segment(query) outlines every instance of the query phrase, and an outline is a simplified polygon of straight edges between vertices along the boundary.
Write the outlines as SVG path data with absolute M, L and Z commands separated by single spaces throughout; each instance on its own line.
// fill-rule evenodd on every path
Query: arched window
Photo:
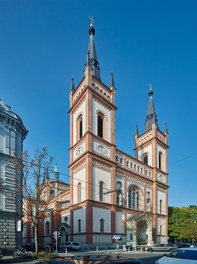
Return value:
M 131 208 L 135 209 L 139 209 L 139 192 L 137 188 L 132 186 L 132 187 L 129 188 L 128 193 L 128 207 Z
M 81 183 L 78 183 L 77 188 L 77 196 L 78 202 L 81 202 Z
M 83 135 L 83 122 L 82 115 L 80 115 L 77 120 L 77 140 L 81 139 Z
M 144 154 L 143 158 L 143 162 L 147 165 L 148 165 L 148 154 L 146 154 L 148 153 Z
M 103 194 L 104 184 L 101 180 L 99 183 L 99 201 L 103 201 Z
M 50 199 L 56 198 L 55 197 L 55 192 L 52 188 L 50 191 Z
M 97 132 L 98 134 L 97 135 L 102 138 L 103 138 L 103 134 L 104 124 L 104 118 L 103 114 L 99 113 L 98 112 L 97 121 Z
M 100 219 L 100 232 L 104 232 L 104 219 Z
M 159 169 L 162 169 L 162 152 L 159 152 Z
M 159 212 L 161 215 L 162 211 L 163 201 L 161 199 L 159 202 Z
M 50 224 L 48 220 L 45 224 L 45 232 L 46 236 L 49 236 L 50 234 Z
M 78 219 L 78 233 L 82 232 L 81 231 L 81 221 L 82 220 Z

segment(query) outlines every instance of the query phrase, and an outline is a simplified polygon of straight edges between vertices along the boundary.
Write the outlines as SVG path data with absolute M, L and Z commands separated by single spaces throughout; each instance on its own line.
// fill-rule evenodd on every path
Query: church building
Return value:
M 112 243 L 114 238 L 120 237 L 125 244 L 128 241 L 150 245 L 154 242 L 167 242 L 168 238 L 168 138 L 167 127 L 164 132 L 159 130 L 157 117 L 153 102 L 153 92 L 151 86 L 149 92 L 148 112 L 145 121 L 144 133 L 140 136 L 136 128 L 135 139 L 135 158 L 116 148 L 115 135 L 115 112 L 117 109 L 115 102 L 116 91 L 113 76 L 111 74 L 111 82 L 109 87 L 104 84 L 101 79 L 99 62 L 97 56 L 94 40 L 95 29 L 92 21 L 89 30 L 89 42 L 87 55 L 85 65 L 84 75 L 79 85 L 75 88 L 73 82 L 70 91 L 70 166 L 70 207 L 69 218 L 71 239 L 74 241 L 80 241 L 87 244 Z
M 58 243 L 69 241 L 79 242 L 83 245 L 111 245 L 116 242 L 124 244 L 129 243 L 135 247 L 139 244 L 151 245 L 155 243 L 166 243 L 168 239 L 168 137 L 167 126 L 162 132 L 159 128 L 157 117 L 153 101 L 153 94 L 152 87 L 150 87 L 149 94 L 148 110 L 143 134 L 139 134 L 137 127 L 135 134 L 134 157 L 117 148 L 115 138 L 115 113 L 117 109 L 115 102 L 116 90 L 112 73 L 109 87 L 102 82 L 94 38 L 95 34 L 95 29 L 92 21 L 89 28 L 89 42 L 83 78 L 75 88 L 73 79 L 70 91 L 70 107 L 69 111 L 70 121 L 70 185 L 58 191 L 58 186 L 64 184 L 59 179 L 57 168 L 55 180 L 51 182 L 51 189 L 48 193 L 54 194 L 48 203 L 48 207 L 53 213 L 47 216 L 43 221 L 40 236 L 40 242 L 51 242 L 51 237 L 54 231 L 58 230 L 61 234 Z M 26 222 L 24 242 L 32 242 L 31 233 L 26 227 L 33 227 Z

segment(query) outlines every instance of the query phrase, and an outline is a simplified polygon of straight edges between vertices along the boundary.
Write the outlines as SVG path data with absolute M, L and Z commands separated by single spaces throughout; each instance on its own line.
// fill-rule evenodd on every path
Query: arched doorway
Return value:
M 148 240 L 147 233 L 147 228 L 148 226 L 145 220 L 140 220 L 142 221 L 138 221 L 137 226 L 137 243 L 138 245 L 147 244 Z
M 62 223 L 59 229 L 60 234 L 61 238 L 61 243 L 64 243 L 69 241 L 70 240 L 69 235 L 70 237 L 70 226 L 66 223 Z

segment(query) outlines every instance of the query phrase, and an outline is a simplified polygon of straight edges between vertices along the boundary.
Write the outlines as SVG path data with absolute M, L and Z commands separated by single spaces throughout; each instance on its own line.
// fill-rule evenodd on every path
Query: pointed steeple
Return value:
M 99 80 L 101 80 L 100 74 L 100 70 L 99 63 L 97 57 L 96 49 L 94 41 L 95 28 L 94 27 L 94 21 L 93 17 L 90 17 L 91 21 L 91 23 L 89 29 L 89 33 L 90 37 L 89 40 L 88 51 L 86 59 L 85 68 L 91 65 L 93 73 L 93 76 L 97 78 Z
M 139 137 L 137 136 L 139 136 L 138 128 L 137 124 L 136 127 L 135 136 Z
M 74 78 L 71 79 L 71 84 L 70 91 L 73 92 L 75 91 Z
M 157 124 L 157 117 L 154 105 L 152 95 L 153 97 L 153 93 L 152 86 L 150 83 L 149 95 L 148 93 L 149 97 L 148 110 L 145 122 L 145 132 L 146 132 L 152 128 L 152 124 Z
M 112 71 L 111 73 L 111 77 L 110 84 L 110 88 L 111 90 L 115 90 L 114 77 Z
M 55 180 L 59 179 L 59 175 L 58 166 L 57 164 L 55 165 L 54 174 Z
M 165 123 L 164 132 L 164 133 L 168 135 L 168 132 L 167 123 Z

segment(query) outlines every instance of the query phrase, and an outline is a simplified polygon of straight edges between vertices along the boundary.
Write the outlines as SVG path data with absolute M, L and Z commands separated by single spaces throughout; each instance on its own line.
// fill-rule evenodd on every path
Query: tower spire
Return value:
M 148 92 L 149 97 L 148 110 L 147 115 L 145 121 L 145 132 L 146 132 L 152 128 L 152 124 L 157 124 L 157 117 L 154 105 L 152 95 L 153 97 L 153 93 L 152 86 L 150 83 L 149 94 Z
M 74 78 L 71 79 L 71 84 L 70 91 L 74 92 L 75 91 Z
M 100 74 L 100 70 L 99 63 L 97 57 L 96 49 L 94 41 L 95 28 L 94 27 L 94 20 L 92 16 L 90 18 L 91 21 L 89 29 L 89 35 L 90 35 L 88 47 L 88 51 L 85 64 L 85 68 L 91 65 L 93 73 L 93 76 L 97 78 L 99 80 L 101 80 Z

